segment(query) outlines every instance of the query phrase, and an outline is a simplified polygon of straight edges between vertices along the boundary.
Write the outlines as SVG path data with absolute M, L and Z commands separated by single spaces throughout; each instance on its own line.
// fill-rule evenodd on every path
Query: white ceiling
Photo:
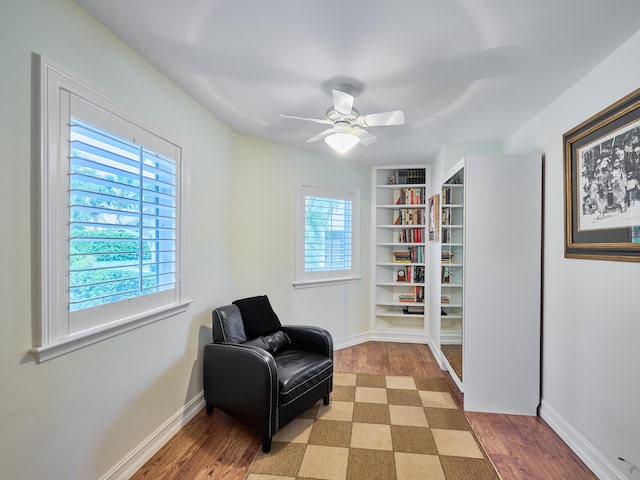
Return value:
M 399 109 L 405 111 L 406 125 L 368 128 L 379 140 L 369 146 L 358 145 L 344 156 L 371 164 L 429 162 L 443 144 L 500 142 L 588 72 L 640 28 L 640 0 L 186 0 L 74 0 L 232 129 L 249 135 L 332 155 L 332 150 L 323 142 L 305 143 L 327 126 L 304 121 L 280 118 L 280 113 L 321 119 L 332 102 L 331 89 L 339 83 L 354 85 L 355 107 L 363 114 Z

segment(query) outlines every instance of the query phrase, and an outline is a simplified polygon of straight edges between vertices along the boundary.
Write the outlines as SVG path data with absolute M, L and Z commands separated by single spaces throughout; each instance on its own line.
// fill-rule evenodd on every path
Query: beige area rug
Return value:
M 249 469 L 246 480 L 459 480 L 496 480 L 500 478 L 475 437 L 462 411 L 457 407 L 444 378 L 425 378 L 343 373 L 334 373 L 334 389 L 329 407 L 320 402 L 279 431 L 274 437 L 271 452 L 266 455 L 260 450 Z

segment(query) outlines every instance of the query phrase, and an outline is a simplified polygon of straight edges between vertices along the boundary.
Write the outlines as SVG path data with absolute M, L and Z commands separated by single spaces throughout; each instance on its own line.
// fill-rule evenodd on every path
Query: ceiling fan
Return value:
M 282 114 L 281 117 L 315 122 L 332 126 L 311 138 L 306 143 L 316 142 L 322 139 L 339 153 L 345 153 L 359 143 L 367 146 L 376 141 L 377 137 L 364 129 L 367 127 L 397 125 L 403 125 L 405 121 L 404 113 L 400 110 L 362 115 L 353 107 L 354 97 L 345 91 L 349 88 L 342 90 L 336 88 L 332 89 L 333 99 L 333 106 L 329 107 L 323 119 L 316 119 Z

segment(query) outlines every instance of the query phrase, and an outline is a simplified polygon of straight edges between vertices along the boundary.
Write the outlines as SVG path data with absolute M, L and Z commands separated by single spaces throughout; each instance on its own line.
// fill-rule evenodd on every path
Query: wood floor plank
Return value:
M 132 476 L 132 480 L 242 480 L 261 444 L 259 436 L 217 409 L 208 417 L 203 409 L 144 465 Z M 593 480 L 597 478 L 575 454 L 541 418 L 534 417 L 464 412 L 475 433 L 503 480 L 547 480 L 554 479 Z M 369 342 L 335 351 L 335 371 L 346 372 L 446 378 L 459 404 L 463 403 L 463 397 L 447 373 L 441 371 L 427 345 L 378 342 Z
M 466 417 L 486 451 L 505 480 L 509 478 L 514 480 L 535 479 L 545 480 L 553 478 L 598 479 L 555 433 L 541 417 L 487 414 L 472 412 L 465 412 Z

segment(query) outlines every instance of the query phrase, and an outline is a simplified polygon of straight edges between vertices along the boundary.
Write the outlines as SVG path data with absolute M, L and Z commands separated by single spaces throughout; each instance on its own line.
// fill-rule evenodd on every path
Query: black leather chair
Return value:
M 328 331 L 318 327 L 281 325 L 266 296 L 261 296 L 238 300 L 229 305 L 213 309 L 213 343 L 204 346 L 204 393 L 207 414 L 211 414 L 215 407 L 255 429 L 261 434 L 263 452 L 269 452 L 274 434 L 285 425 L 321 399 L 328 406 L 333 385 L 333 341 Z

